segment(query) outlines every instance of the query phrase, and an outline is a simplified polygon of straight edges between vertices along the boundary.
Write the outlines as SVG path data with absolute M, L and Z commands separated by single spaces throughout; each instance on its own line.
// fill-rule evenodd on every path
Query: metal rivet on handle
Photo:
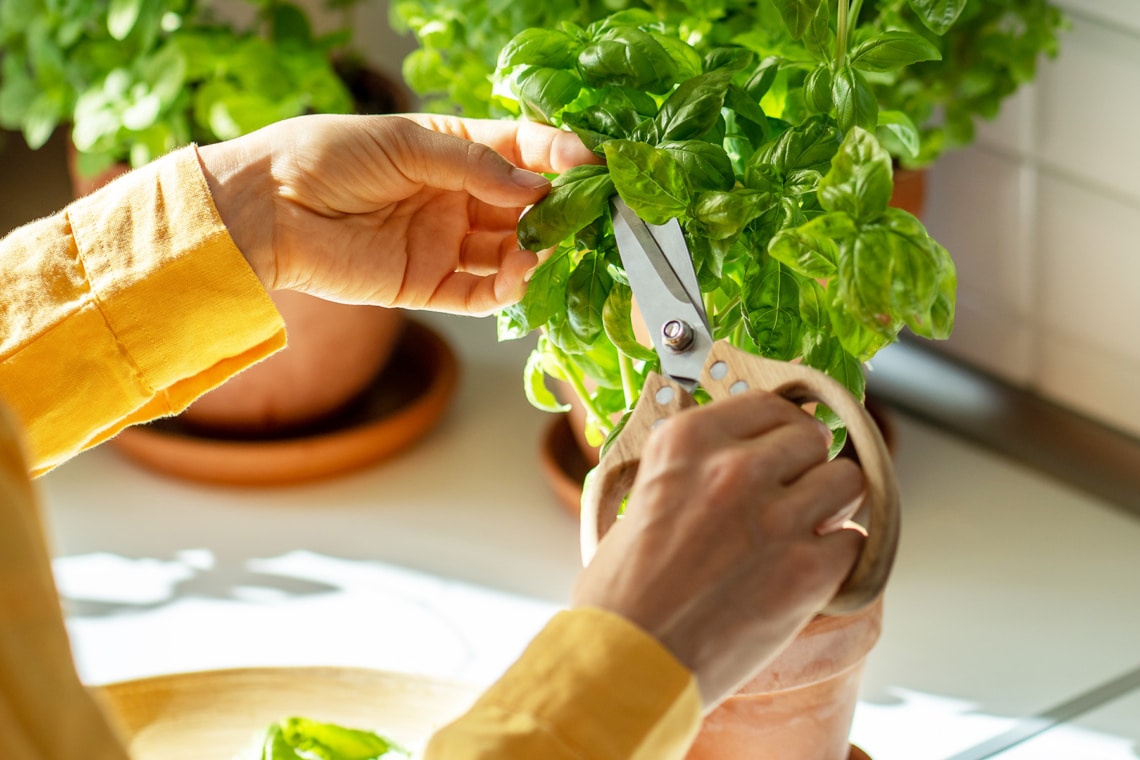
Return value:
M 730 395 L 736 395 L 744 392 L 748 390 L 749 386 L 747 382 L 743 380 L 739 380 L 731 385 L 729 389 Z
M 722 380 L 728 375 L 728 366 L 726 362 L 722 361 L 717 361 L 710 367 L 709 372 L 710 376 L 715 380 Z
M 658 389 L 655 395 L 655 400 L 662 405 L 666 405 L 673 401 L 674 395 L 674 391 L 672 387 L 667 386 L 663 386 Z
M 662 328 L 663 343 L 675 352 L 683 352 L 693 344 L 694 334 L 692 326 L 681 320 L 674 319 L 666 322 Z

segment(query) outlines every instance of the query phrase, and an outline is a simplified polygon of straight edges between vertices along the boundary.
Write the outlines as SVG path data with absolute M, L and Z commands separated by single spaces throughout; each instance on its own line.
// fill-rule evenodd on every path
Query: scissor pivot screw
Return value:
M 694 338 L 693 328 L 686 322 L 674 319 L 668 321 L 662 326 L 663 343 L 673 351 L 679 353 L 685 351 L 692 345 Z

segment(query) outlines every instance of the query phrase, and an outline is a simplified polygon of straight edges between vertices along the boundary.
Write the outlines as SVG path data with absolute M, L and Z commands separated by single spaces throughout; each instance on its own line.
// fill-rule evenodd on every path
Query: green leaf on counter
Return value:
M 322 760 L 395 760 L 399 758 L 410 758 L 410 753 L 395 743 L 371 731 L 343 727 L 334 724 L 319 722 L 304 718 L 292 717 L 270 726 L 263 742 L 260 760 L 311 760 L 316 757 Z

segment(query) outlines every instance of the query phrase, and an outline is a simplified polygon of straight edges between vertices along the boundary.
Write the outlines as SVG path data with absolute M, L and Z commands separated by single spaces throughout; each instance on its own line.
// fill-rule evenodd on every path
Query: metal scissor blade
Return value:
M 674 219 L 664 225 L 646 225 L 619 196 L 612 199 L 613 224 L 619 252 L 633 291 L 661 361 L 663 372 L 689 390 L 695 388 L 712 341 L 690 256 L 678 221 Z M 670 328 L 680 330 L 682 341 L 665 335 Z

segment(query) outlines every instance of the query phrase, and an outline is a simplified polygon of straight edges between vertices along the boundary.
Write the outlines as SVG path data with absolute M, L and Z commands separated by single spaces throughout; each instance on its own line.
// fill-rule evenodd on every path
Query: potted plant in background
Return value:
M 360 0 L 331 0 L 325 4 L 340 21 L 330 33 L 317 34 L 306 10 L 281 0 L 252 0 L 244 6 L 224 8 L 231 15 L 247 11 L 246 23 L 221 18 L 218 7 L 191 0 L 107 0 L 59 3 L 46 0 L 13 0 L 0 6 L 0 126 L 21 130 L 32 149 L 44 144 L 59 124 L 68 128 L 74 159 L 72 169 L 77 194 L 188 142 L 207 143 L 233 138 L 282 119 L 306 113 L 390 113 L 407 109 L 404 87 L 364 64 L 351 50 L 352 9 Z M 267 438 L 291 435 L 336 412 L 372 385 L 403 334 L 405 319 L 402 310 L 340 304 L 293 292 L 270 293 L 286 320 L 289 347 L 201 398 L 181 416 L 185 423 L 205 433 Z

